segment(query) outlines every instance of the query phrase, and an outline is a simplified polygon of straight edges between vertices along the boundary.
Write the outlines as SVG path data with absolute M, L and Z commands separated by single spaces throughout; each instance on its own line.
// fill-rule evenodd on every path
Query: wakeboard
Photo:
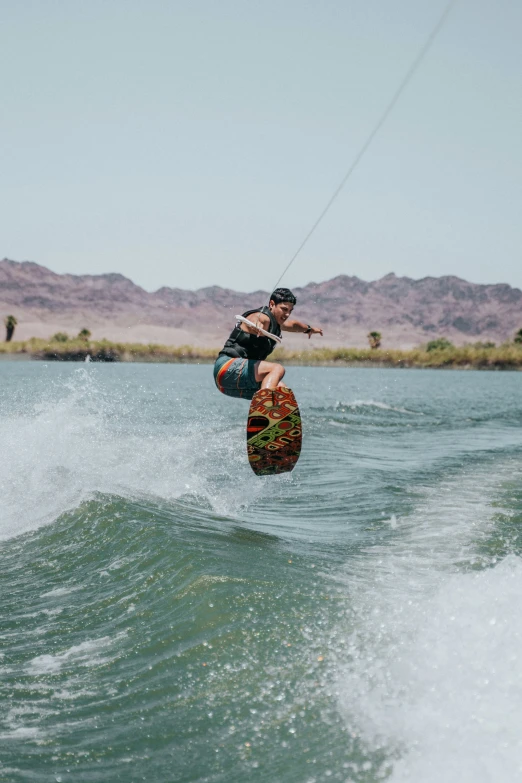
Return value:
M 275 389 L 261 389 L 254 394 L 250 407 L 247 424 L 247 450 L 249 462 L 255 475 L 272 475 L 292 471 L 300 456 L 302 441 L 302 429 L 300 412 L 293 392 L 284 386 Z

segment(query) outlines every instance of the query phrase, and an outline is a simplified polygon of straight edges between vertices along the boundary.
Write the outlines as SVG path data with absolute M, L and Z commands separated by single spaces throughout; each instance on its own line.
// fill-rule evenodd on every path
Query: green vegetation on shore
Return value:
M 195 348 L 191 346 L 168 346 L 157 344 L 125 343 L 115 342 L 107 340 L 93 341 L 80 337 L 70 339 L 63 333 L 58 333 L 50 340 L 32 338 L 23 342 L 0 343 L 0 354 L 25 354 L 30 358 L 40 360 L 84 361 L 89 357 L 92 361 L 119 362 L 145 361 L 156 362 L 212 362 L 217 355 L 219 349 Z
M 338 366 L 351 365 L 386 367 L 508 369 L 522 369 L 522 343 L 514 342 L 497 346 L 487 343 L 470 344 L 458 347 L 450 345 L 420 347 L 409 350 L 365 348 L 320 348 L 302 351 L 291 351 L 279 348 L 269 357 L 291 365 L 311 366 L 316 365 Z M 82 336 L 64 341 L 60 339 L 46 340 L 34 338 L 23 342 L 12 342 L 0 343 L 0 355 L 25 355 L 29 358 L 43 360 L 84 361 L 88 358 L 94 361 L 115 362 L 133 362 L 212 363 L 217 355 L 219 348 L 199 348 L 191 346 L 174 347 L 156 344 L 135 344 L 112 342 L 107 340 L 91 341 Z

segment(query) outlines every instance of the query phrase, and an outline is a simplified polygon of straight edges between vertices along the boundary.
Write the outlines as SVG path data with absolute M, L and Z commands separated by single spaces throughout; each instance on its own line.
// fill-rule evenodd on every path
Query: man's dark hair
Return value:
M 283 302 L 288 302 L 292 304 L 292 305 L 296 305 L 296 298 L 289 288 L 278 288 L 273 291 L 270 297 L 270 301 L 274 301 L 275 304 L 279 304 Z

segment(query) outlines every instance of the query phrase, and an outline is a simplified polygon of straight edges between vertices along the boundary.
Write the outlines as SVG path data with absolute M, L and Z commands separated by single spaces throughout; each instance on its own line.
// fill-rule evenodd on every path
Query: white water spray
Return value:
M 397 521 L 397 540 L 390 546 L 367 551 L 349 577 L 342 577 L 349 590 L 353 631 L 348 647 L 349 662 L 341 666 L 339 674 L 340 703 L 351 732 L 373 750 L 384 749 L 392 763 L 392 783 L 481 783 L 522 780 L 522 646 L 522 562 L 513 555 L 498 563 L 479 554 L 478 545 L 494 530 L 495 498 L 503 482 L 522 477 L 521 464 L 511 461 L 492 471 L 485 467 L 446 481 L 430 492 L 411 517 Z

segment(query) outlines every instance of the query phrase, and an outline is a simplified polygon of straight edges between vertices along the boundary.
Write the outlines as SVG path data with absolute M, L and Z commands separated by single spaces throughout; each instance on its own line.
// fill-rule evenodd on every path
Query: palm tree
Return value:
M 91 336 L 91 332 L 88 328 L 84 328 L 79 332 L 78 337 L 78 339 L 86 341 L 90 341 L 89 340 Z
M 371 349 L 378 349 L 381 344 L 381 340 L 382 336 L 380 332 L 376 331 L 370 331 L 367 336 Z
M 16 317 L 12 315 L 8 315 L 4 320 L 4 322 L 6 329 L 6 342 L 11 342 L 17 323 Z
M 518 344 L 522 344 L 522 328 L 518 330 L 514 338 L 514 342 Z

